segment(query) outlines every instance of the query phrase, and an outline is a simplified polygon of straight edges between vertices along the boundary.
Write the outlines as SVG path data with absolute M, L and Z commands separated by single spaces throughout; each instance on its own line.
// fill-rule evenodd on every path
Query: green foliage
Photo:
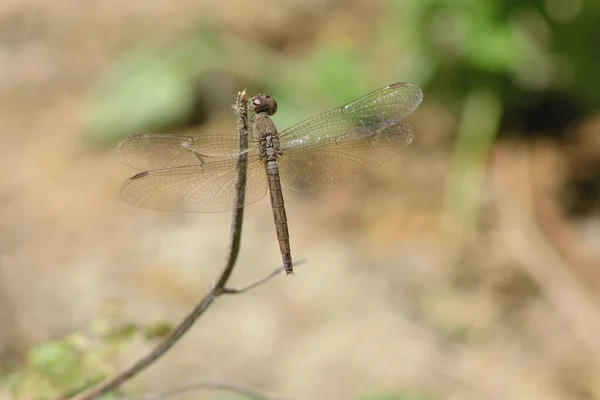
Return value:
M 215 396 L 215 400 L 255 400 L 254 398 L 234 393 L 228 393 L 224 394 Z
M 102 376 L 96 368 L 89 368 L 88 361 L 81 351 L 76 336 L 72 336 L 63 340 L 57 341 L 50 341 L 42 343 L 30 350 L 26 364 L 22 369 L 11 374 L 10 381 L 11 389 L 16 398 L 23 398 L 52 399 L 60 396 L 73 394 L 99 381 Z
M 173 327 L 169 322 L 160 321 L 155 323 L 151 324 L 144 329 L 144 337 L 148 340 L 155 340 L 164 339 L 173 331 Z
M 595 78 L 600 66 L 594 38 L 600 37 L 600 3 L 593 0 L 581 0 L 581 9 L 570 11 L 568 4 L 556 12 L 549 5 L 556 3 L 540 0 L 510 1 L 483 0 L 473 1 L 441 0 L 388 0 L 386 12 L 381 13 L 379 19 L 365 22 L 372 25 L 372 36 L 362 40 L 346 41 L 325 37 L 300 58 L 285 55 L 255 42 L 230 35 L 213 26 L 200 28 L 166 50 L 149 47 L 126 56 L 100 84 L 87 109 L 87 130 L 90 137 L 99 140 L 119 138 L 126 134 L 160 130 L 185 119 L 192 111 L 198 81 L 211 71 L 223 71 L 258 86 L 250 91 L 267 88 L 276 92 L 281 111 L 278 115 L 284 126 L 332 105 L 341 105 L 357 96 L 390 82 L 408 80 L 424 86 L 428 93 L 435 93 L 450 100 L 461 100 L 483 86 L 497 94 L 503 110 L 509 105 L 517 108 L 536 99 L 535 94 L 540 91 L 560 89 L 572 92 L 590 108 L 600 106 L 600 80 Z
M 53 399 L 78 393 L 115 374 L 120 367 L 120 358 L 132 345 L 140 342 L 154 345 L 154 341 L 165 337 L 172 329 L 170 324 L 162 321 L 145 326 L 139 326 L 129 323 L 122 325 L 115 323 L 116 314 L 108 313 L 94 321 L 89 334 L 75 333 L 59 340 L 52 340 L 41 343 L 29 351 L 25 365 L 15 371 L 0 374 L 0 381 L 5 386 L 9 387 L 15 398 Z M 114 395 L 106 395 L 102 399 L 113 399 Z
M 305 72 L 308 76 L 299 80 L 302 82 L 312 82 L 314 92 L 319 93 L 326 98 L 329 103 L 334 104 L 343 104 L 371 90 L 364 82 L 363 78 L 368 72 L 363 60 L 359 53 L 353 48 L 337 46 L 334 44 L 330 44 L 319 49 L 307 60 Z
M 361 397 L 357 400 L 432 400 L 431 398 L 423 395 L 418 394 L 406 393 L 383 393 L 381 394 L 376 394 L 370 395 L 363 397 Z
M 501 105 L 498 98 L 494 92 L 482 88 L 474 91 L 465 99 L 461 117 L 461 121 L 453 150 L 452 168 L 449 174 L 446 193 L 446 213 L 460 226 L 464 236 L 463 240 L 467 239 L 476 232 L 476 226 L 478 219 L 480 206 L 483 195 L 488 159 L 500 123 Z
M 105 338 L 108 342 L 116 344 L 119 343 L 124 343 L 126 344 L 132 340 L 133 340 L 134 336 L 138 331 L 138 328 L 135 324 L 129 323 L 124 325 L 110 330 L 105 334 Z
M 597 23 L 600 16 L 600 4 L 592 0 L 582 0 L 580 9 L 572 15 L 571 19 L 557 21 L 558 16 L 553 14 L 548 1 L 536 0 L 498 2 L 493 0 L 465 1 L 435 0 L 412 0 L 414 24 L 419 27 L 419 46 L 426 55 L 423 59 L 437 67 L 428 86 L 436 92 L 461 98 L 482 85 L 494 90 L 505 105 L 528 101 L 536 91 L 557 89 L 571 91 L 591 108 L 600 105 L 599 81 L 594 77 L 600 66 L 600 58 L 593 56 L 596 52 L 594 37 L 600 36 L 600 27 Z M 389 1 L 398 10 L 403 2 Z
M 93 141 L 100 144 L 134 133 L 145 131 L 159 131 L 184 120 L 194 111 L 193 107 L 197 94 L 197 83 L 207 74 L 215 70 L 258 80 L 264 75 L 263 63 L 271 63 L 275 65 L 286 64 L 271 51 L 258 44 L 246 42 L 226 34 L 221 34 L 209 27 L 194 32 L 167 50 L 150 47 L 135 50 L 125 56 L 97 86 L 85 110 L 86 136 Z
M 72 378 L 78 378 L 78 372 L 81 368 L 80 360 L 78 356 L 76 347 L 71 343 L 67 341 L 49 341 L 38 345 L 29 352 L 29 363 L 32 367 L 48 377 L 54 383 L 60 387 L 64 387 L 68 385 L 70 381 L 75 380 Z
M 93 123 L 90 127 L 90 134 L 94 137 L 99 132 L 115 132 L 119 134 L 138 131 L 148 124 L 157 128 L 163 127 L 182 119 L 193 108 L 194 94 L 189 78 L 179 70 L 173 59 L 169 58 L 163 59 L 157 58 L 150 53 L 140 51 L 129 56 L 106 77 L 99 87 L 91 105 L 93 112 Z M 118 95 L 114 95 L 114 87 L 118 87 Z

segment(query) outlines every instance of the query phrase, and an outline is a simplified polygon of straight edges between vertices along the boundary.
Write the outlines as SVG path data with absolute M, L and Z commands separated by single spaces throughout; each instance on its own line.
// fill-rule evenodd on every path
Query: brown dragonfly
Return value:
M 335 188 L 348 182 L 389 160 L 408 146 L 414 138 L 413 128 L 403 120 L 422 102 L 422 92 L 418 86 L 408 83 L 395 83 L 361 97 L 341 107 L 329 110 L 279 132 L 270 117 L 277 111 L 277 102 L 269 95 L 260 94 L 250 99 L 250 109 L 253 113 L 253 138 L 249 138 L 246 190 L 244 206 L 261 200 L 269 189 L 278 239 L 285 271 L 291 275 L 293 268 L 281 183 L 292 191 L 309 192 Z M 121 193 L 125 201 L 136 206 L 160 210 L 207 213 L 228 211 L 235 207 L 239 145 L 237 136 L 143 134 L 130 136 L 118 144 L 118 156 L 121 162 L 136 169 L 145 170 L 124 182 Z

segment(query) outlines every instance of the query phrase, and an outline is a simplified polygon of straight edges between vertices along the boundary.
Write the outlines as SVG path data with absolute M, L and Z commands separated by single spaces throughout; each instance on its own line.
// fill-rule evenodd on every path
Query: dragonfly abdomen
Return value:
M 266 164 L 266 168 L 268 179 L 270 196 L 277 236 L 285 270 L 287 274 L 293 274 L 293 269 L 287 220 L 284 204 L 283 194 L 280 180 L 278 166 L 276 161 L 268 161 Z

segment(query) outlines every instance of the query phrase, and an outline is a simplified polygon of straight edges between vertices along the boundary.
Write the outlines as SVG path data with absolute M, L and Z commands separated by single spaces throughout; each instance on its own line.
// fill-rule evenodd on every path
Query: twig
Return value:
M 248 125 L 247 102 L 247 96 L 245 90 L 237 94 L 238 98 L 236 108 L 236 112 L 238 119 L 239 152 L 237 167 L 238 177 L 237 175 L 235 206 L 232 217 L 230 247 L 226 264 L 220 277 L 212 290 L 216 297 L 221 293 L 231 274 L 237 260 L 241 243 L 241 236 L 242 230 L 247 179 L 248 143 Z
M 253 282 L 249 284 L 235 288 L 224 287 L 221 294 L 239 294 L 247 291 L 266 282 L 274 277 L 278 275 L 285 270 L 285 266 L 281 266 L 270 273 L 261 278 L 260 278 Z M 294 267 L 302 264 L 306 262 L 306 260 L 300 260 L 293 263 Z
M 125 382 L 142 371 L 163 355 L 188 331 L 195 322 L 209 307 L 218 296 L 227 292 L 225 286 L 233 271 L 239 253 L 243 220 L 247 173 L 247 167 L 248 129 L 247 96 L 245 90 L 238 93 L 236 108 L 237 112 L 240 154 L 238 160 L 238 175 L 236 185 L 236 191 L 235 208 L 233 212 L 231 228 L 229 252 L 224 268 L 216 283 L 209 292 L 173 332 L 161 343 L 148 354 L 139 360 L 129 368 L 117 375 L 103 382 L 86 392 L 72 398 L 74 400 L 90 400 L 117 388 Z M 267 277 L 250 285 L 240 293 L 268 280 L 278 273 L 272 273 Z
M 164 399 L 196 390 L 204 389 L 226 391 L 237 393 L 257 400 L 288 400 L 285 398 L 268 394 L 256 390 L 242 385 L 227 382 L 211 381 L 200 381 L 180 386 L 170 390 L 161 394 L 133 397 L 121 398 L 121 400 L 155 400 Z

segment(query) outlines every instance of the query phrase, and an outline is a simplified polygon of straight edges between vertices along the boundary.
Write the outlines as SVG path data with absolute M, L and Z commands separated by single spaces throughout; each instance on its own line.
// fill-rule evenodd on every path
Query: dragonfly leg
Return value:
M 201 166 L 205 164 L 204 157 L 201 153 L 199 153 L 197 149 L 193 147 L 187 142 L 183 142 L 182 145 L 182 147 L 189 151 L 193 153 L 199 161 Z

